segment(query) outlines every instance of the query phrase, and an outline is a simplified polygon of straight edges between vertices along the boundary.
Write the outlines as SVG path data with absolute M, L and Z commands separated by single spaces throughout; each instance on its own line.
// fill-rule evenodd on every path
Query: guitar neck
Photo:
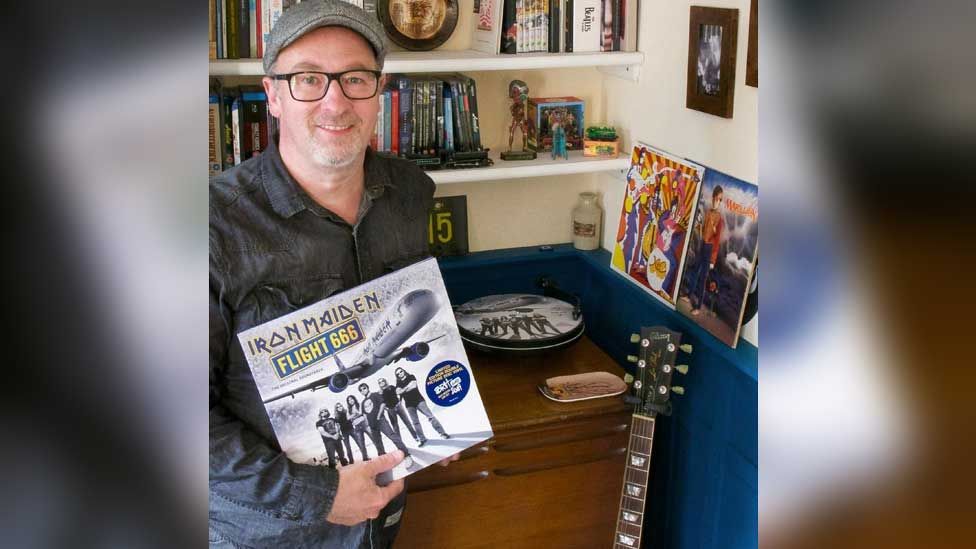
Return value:
M 650 463 L 655 422 L 654 417 L 636 413 L 632 417 L 632 423 L 616 529 L 614 536 L 614 549 L 640 547 Z

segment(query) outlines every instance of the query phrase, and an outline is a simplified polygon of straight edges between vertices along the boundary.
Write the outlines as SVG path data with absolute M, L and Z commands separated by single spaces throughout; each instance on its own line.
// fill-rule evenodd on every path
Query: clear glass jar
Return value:
M 585 250 L 593 250 L 600 247 L 600 237 L 602 222 L 602 210 L 597 201 L 597 194 L 592 192 L 581 192 L 579 196 L 579 200 L 572 212 L 573 234 L 573 244 L 576 249 Z

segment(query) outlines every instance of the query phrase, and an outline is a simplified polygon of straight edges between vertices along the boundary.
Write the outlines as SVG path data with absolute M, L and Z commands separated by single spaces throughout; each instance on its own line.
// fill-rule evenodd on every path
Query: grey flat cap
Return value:
M 382 71 L 386 51 L 385 32 L 377 17 L 369 14 L 359 7 L 341 0 L 305 0 L 286 9 L 273 27 L 264 51 L 263 64 L 265 74 L 271 74 L 271 68 L 281 50 L 307 33 L 318 28 L 329 26 L 341 26 L 357 32 L 372 46 L 379 67 Z

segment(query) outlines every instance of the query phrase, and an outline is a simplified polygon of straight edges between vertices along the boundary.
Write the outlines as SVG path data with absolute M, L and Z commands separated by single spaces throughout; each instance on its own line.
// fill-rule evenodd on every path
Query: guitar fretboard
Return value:
M 644 513 L 655 421 L 653 418 L 635 413 L 632 417 L 632 424 L 617 524 L 614 540 L 614 549 L 623 548 L 638 548 L 640 544 Z

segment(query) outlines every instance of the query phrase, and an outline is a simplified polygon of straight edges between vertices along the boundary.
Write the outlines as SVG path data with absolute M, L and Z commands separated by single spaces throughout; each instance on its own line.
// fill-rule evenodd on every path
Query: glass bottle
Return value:
M 600 235 L 602 223 L 602 210 L 597 202 L 597 194 L 592 192 L 581 192 L 579 196 L 579 200 L 572 212 L 573 232 L 573 244 L 576 249 L 583 250 L 593 250 L 600 247 Z

